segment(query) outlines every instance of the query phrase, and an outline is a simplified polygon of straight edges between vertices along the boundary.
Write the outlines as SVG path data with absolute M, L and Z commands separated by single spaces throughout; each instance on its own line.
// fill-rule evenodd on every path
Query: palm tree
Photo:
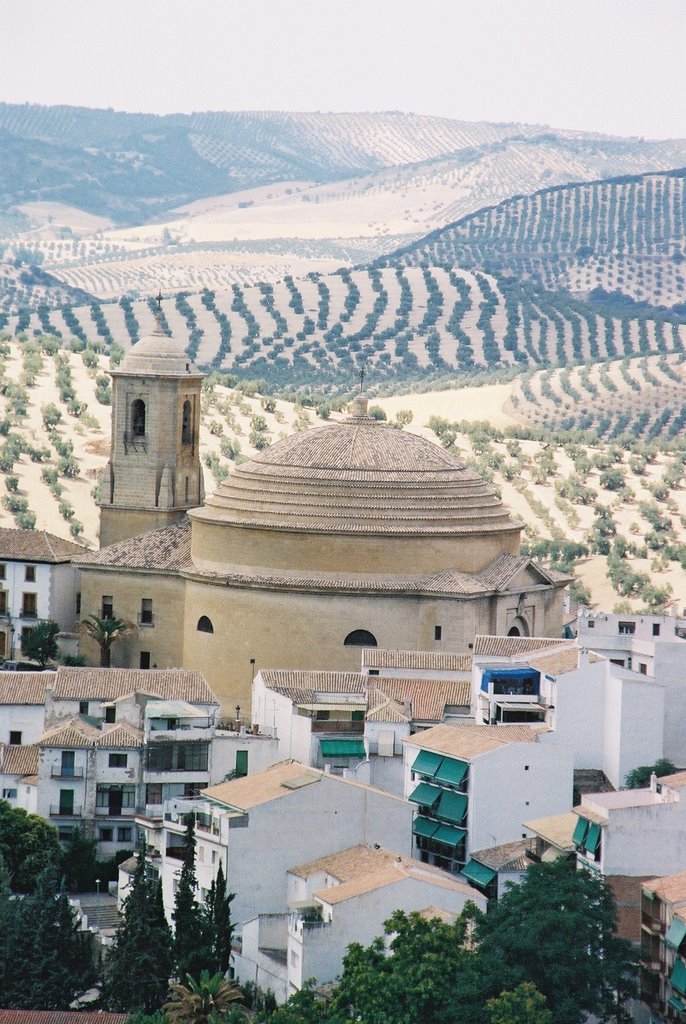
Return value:
M 93 614 L 84 618 L 80 624 L 80 629 L 95 641 L 100 646 L 100 667 L 111 667 L 111 647 L 116 640 L 122 639 L 131 634 L 135 629 L 132 623 L 113 617 L 99 618 Z
M 169 988 L 170 996 L 163 1009 L 170 1024 L 214 1024 L 232 1003 L 242 998 L 242 994 L 239 988 L 228 981 L 220 971 L 211 976 L 208 970 L 202 970 L 198 982 L 190 974 L 186 975 L 187 985 L 172 981 Z

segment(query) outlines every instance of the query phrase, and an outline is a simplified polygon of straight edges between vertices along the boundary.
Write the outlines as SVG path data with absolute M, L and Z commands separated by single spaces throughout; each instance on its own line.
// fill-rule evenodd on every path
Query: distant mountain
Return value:
M 537 153 L 542 141 L 561 147 L 561 162 L 568 162 L 572 177 L 579 159 L 582 176 L 667 168 L 686 163 L 686 141 L 647 142 L 637 139 L 617 139 L 592 133 L 560 131 L 533 125 L 474 123 L 394 112 L 353 114 L 253 112 L 157 116 L 73 107 L 0 104 L 0 143 L 4 155 L 0 169 L 0 213 L 21 204 L 39 201 L 63 202 L 122 225 L 146 222 L 193 200 L 285 181 L 306 181 L 320 184 L 377 174 L 391 168 L 409 168 L 409 177 L 432 171 L 420 166 L 429 161 L 448 161 L 441 174 L 456 166 L 492 159 L 501 146 L 517 143 L 524 173 L 522 182 L 515 173 L 512 185 L 527 191 L 545 180 L 547 166 Z M 560 180 L 559 169 L 552 169 L 552 180 Z M 485 198 L 476 206 L 492 200 L 492 192 Z
M 416 266 L 448 263 L 508 273 L 518 278 L 533 278 L 549 288 L 560 288 L 579 293 L 590 293 L 595 289 L 627 295 L 638 301 L 664 306 L 684 302 L 686 265 L 686 168 L 659 174 L 645 174 L 548 188 L 527 196 L 517 196 L 465 217 L 405 247 L 381 263 Z

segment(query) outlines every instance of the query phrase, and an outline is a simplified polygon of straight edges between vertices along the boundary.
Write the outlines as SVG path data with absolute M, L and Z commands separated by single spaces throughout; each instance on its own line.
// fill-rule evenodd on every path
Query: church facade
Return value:
M 237 705 L 248 711 L 253 675 L 261 668 L 359 670 L 360 648 L 373 646 L 468 653 L 476 634 L 561 636 L 562 592 L 569 578 L 543 568 L 519 553 L 522 523 L 514 519 L 487 483 L 439 445 L 368 418 L 365 399 L 356 399 L 351 417 L 290 436 L 237 467 L 215 493 L 204 499 L 198 444 L 201 376 L 178 346 L 160 332 L 134 346 L 113 378 L 113 448 L 101 500 L 101 549 L 81 558 L 83 615 L 110 613 L 137 624 L 137 631 L 113 648 L 113 663 L 128 667 L 185 667 L 202 671 L 227 713 Z M 95 662 L 97 651 L 83 650 Z

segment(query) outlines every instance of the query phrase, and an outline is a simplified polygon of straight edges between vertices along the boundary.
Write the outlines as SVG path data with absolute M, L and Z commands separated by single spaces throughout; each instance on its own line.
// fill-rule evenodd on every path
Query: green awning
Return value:
M 678 991 L 682 995 L 686 996 L 686 966 L 681 959 L 676 959 L 674 963 L 672 974 L 670 980 L 672 987 Z
M 440 802 L 434 813 L 438 817 L 458 825 L 462 823 L 466 812 L 467 804 L 467 795 L 445 790 L 441 792 Z
M 414 819 L 413 826 L 413 834 L 419 836 L 426 838 L 430 838 L 433 837 L 439 827 L 438 823 L 422 816 L 419 816 Z
M 424 782 L 421 782 L 409 796 L 410 801 L 424 806 L 433 807 L 437 802 L 441 796 L 443 791 L 437 787 Z
M 434 777 L 443 760 L 443 756 L 427 750 L 421 750 L 414 762 L 412 766 L 412 771 L 432 778 Z
M 672 995 L 667 1001 L 669 1006 L 670 1006 L 679 1013 L 683 1012 L 685 1008 L 684 1003 L 676 995 Z
M 574 830 L 572 840 L 575 845 L 582 845 L 585 836 L 590 824 L 587 819 L 579 816 Z
M 347 739 L 333 740 L 325 740 L 323 738 L 320 742 L 320 749 L 323 757 L 353 757 L 366 758 L 366 754 L 364 742 L 360 740 L 351 740 Z
M 591 822 L 583 845 L 588 853 L 595 853 L 599 845 L 601 832 L 600 825 Z
M 467 830 L 454 827 L 450 825 L 441 824 L 432 837 L 434 841 L 440 842 L 453 848 L 457 847 L 467 834 Z
M 666 935 L 666 943 L 673 949 L 678 950 L 686 936 L 686 922 L 677 916 L 674 916 L 670 926 Z
M 486 888 L 496 876 L 496 871 L 485 866 L 474 860 L 470 860 L 461 873 L 470 881 L 482 888 Z
M 434 775 L 435 781 L 449 784 L 458 785 L 461 783 L 468 769 L 468 764 L 464 762 L 445 758 Z

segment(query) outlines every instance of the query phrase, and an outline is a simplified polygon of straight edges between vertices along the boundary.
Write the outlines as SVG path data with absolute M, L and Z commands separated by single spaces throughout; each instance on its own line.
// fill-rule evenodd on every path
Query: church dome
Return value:
M 164 333 L 159 322 L 152 334 L 144 336 L 130 348 L 116 372 L 139 375 L 167 375 L 176 376 L 188 374 L 199 375 L 198 370 L 187 355 L 182 343 Z
M 389 426 L 363 415 L 353 415 L 343 422 L 323 425 L 290 436 L 233 469 L 229 478 L 192 515 L 193 520 L 237 526 L 304 532 L 356 535 L 433 535 L 519 534 L 522 527 L 482 478 L 449 452 L 425 438 Z

